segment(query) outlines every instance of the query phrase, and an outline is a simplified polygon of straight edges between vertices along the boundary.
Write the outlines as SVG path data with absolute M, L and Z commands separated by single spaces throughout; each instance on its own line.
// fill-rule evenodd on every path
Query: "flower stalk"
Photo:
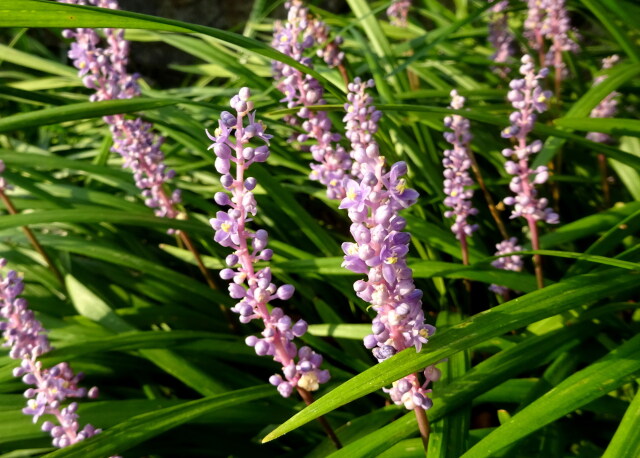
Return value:
M 366 280 L 359 280 L 354 283 L 354 289 L 359 297 L 368 303 L 377 314 L 372 323 L 372 333 L 364 338 L 365 347 L 372 350 L 374 357 L 380 362 L 407 348 L 415 347 L 418 352 L 435 331 L 435 327 L 426 323 L 421 301 L 422 291 L 415 288 L 411 270 L 405 262 L 409 251 L 410 233 L 402 232 L 407 222 L 398 214 L 399 210 L 407 208 L 417 201 L 418 193 L 408 187 L 403 177 L 408 172 L 405 162 L 398 162 L 387 171 L 384 158 L 379 154 L 379 146 L 373 137 L 381 114 L 372 104 L 373 100 L 366 90 L 374 85 L 372 80 L 364 82 L 357 78 L 349 86 L 348 102 L 345 106 L 347 135 L 351 142 L 351 153 L 354 163 L 352 174 L 356 179 L 346 180 L 346 194 L 339 207 L 348 210 L 348 214 L 353 223 L 349 229 L 355 241 L 343 243 L 342 247 L 345 254 L 342 266 L 354 272 L 368 275 Z M 428 429 L 424 412 L 432 406 L 428 385 L 440 378 L 440 370 L 430 365 L 421 374 L 413 373 L 393 383 L 391 388 L 385 389 L 394 403 L 415 411 L 423 439 L 428 441 Z
M 65 403 L 66 399 L 88 397 L 92 399 L 98 397 L 98 389 L 94 387 L 88 390 L 77 385 L 84 378 L 82 373 L 75 374 L 66 362 L 60 363 L 51 368 L 44 368 L 38 358 L 52 349 L 46 334 L 46 331 L 28 307 L 27 301 L 19 296 L 24 290 L 24 282 L 13 269 L 4 276 L 0 273 L 0 329 L 5 340 L 4 346 L 9 348 L 9 355 L 12 359 L 20 361 L 20 365 L 13 370 L 13 376 L 22 378 L 23 383 L 34 386 L 24 391 L 24 396 L 28 399 L 27 406 L 22 410 L 24 414 L 32 415 L 34 424 L 44 415 L 52 415 L 57 423 L 47 420 L 42 425 L 42 430 L 48 432 L 53 439 L 52 443 L 54 447 L 65 448 L 101 432 L 88 423 L 79 431 L 77 408 L 77 402 Z M 6 259 L 0 259 L 0 268 L 6 267 Z
M 255 121 L 254 103 L 250 100 L 250 90 L 244 87 L 231 100 L 231 106 L 236 113 L 222 112 L 218 127 L 212 136 L 207 130 L 208 138 L 213 142 L 210 147 L 216 156 L 215 167 L 221 175 L 221 182 L 226 192 L 217 192 L 214 199 L 218 205 L 230 208 L 226 211 L 219 211 L 210 221 L 215 233 L 214 240 L 222 246 L 231 248 L 233 252 L 225 260 L 228 267 L 220 271 L 221 278 L 229 281 L 229 295 L 239 301 L 230 311 L 238 314 L 241 324 L 259 320 L 263 325 L 262 337 L 248 336 L 245 341 L 260 356 L 270 356 L 281 365 L 281 374 L 273 374 L 269 380 L 283 397 L 289 397 L 295 388 L 306 403 L 314 401 L 309 392 L 315 391 L 330 378 L 329 372 L 320 368 L 324 358 L 305 345 L 299 349 L 293 341 L 307 332 L 307 323 L 301 319 L 295 322 L 279 307 L 270 308 L 269 303 L 274 300 L 289 300 L 296 291 L 292 285 L 277 286 L 272 281 L 271 269 L 267 267 L 257 269 L 254 263 L 271 260 L 273 253 L 268 247 L 268 232 L 262 229 L 253 232 L 246 225 L 258 211 L 253 191 L 257 185 L 256 179 L 247 175 L 248 168 L 254 163 L 265 162 L 269 156 L 269 141 L 272 136 L 265 133 L 263 123 Z M 338 447 L 339 441 L 324 419 L 323 426 Z
M 463 265 L 469 265 L 469 258 L 467 238 L 479 227 L 475 224 L 469 224 L 467 220 L 470 215 L 476 215 L 479 211 L 472 206 L 473 191 L 469 189 L 474 183 L 468 171 L 473 165 L 469 155 L 470 149 L 470 142 L 472 138 L 469 120 L 459 115 L 452 115 L 445 118 L 444 125 L 452 131 L 443 133 L 445 138 L 453 147 L 444 151 L 444 158 L 442 162 L 444 167 L 444 180 L 443 184 L 445 196 L 444 205 L 452 209 L 445 212 L 444 217 L 456 219 L 451 229 L 461 246 Z M 454 90 L 451 93 L 452 101 L 449 108 L 456 110 L 460 110 L 464 107 L 465 99 Z
M 508 98 L 515 110 L 510 116 L 511 125 L 502 131 L 502 137 L 513 139 L 515 143 L 514 148 L 506 148 L 501 152 L 505 157 L 510 158 L 505 164 L 506 171 L 513 176 L 509 185 L 510 189 L 515 195 L 504 198 L 504 203 L 513 207 L 511 218 L 523 217 L 528 223 L 533 250 L 539 250 L 539 238 L 537 222 L 542 221 L 552 224 L 557 224 L 560 220 L 558 214 L 548 207 L 548 200 L 537 196 L 536 184 L 542 184 L 547 181 L 549 174 L 547 167 L 540 166 L 532 170 L 529 165 L 529 157 L 542 149 L 542 142 L 538 139 L 529 144 L 527 140 L 528 135 L 533 129 L 538 113 L 544 112 L 547 108 L 547 102 L 552 94 L 548 91 L 543 91 L 538 81 L 547 75 L 547 70 L 543 69 L 536 74 L 531 56 L 525 55 L 522 59 L 522 64 L 520 68 L 522 79 L 511 80 Z M 534 254 L 534 264 L 538 287 L 544 287 L 544 281 L 541 256 L 539 254 Z
M 331 199 L 340 199 L 344 197 L 344 179 L 348 174 L 351 162 L 345 150 L 339 143 L 341 135 L 333 131 L 332 123 L 326 111 L 309 110 L 309 106 L 326 104 L 323 87 L 315 78 L 281 62 L 274 61 L 272 65 L 273 74 L 278 88 L 285 96 L 280 102 L 286 102 L 288 108 L 300 107 L 296 114 L 285 117 L 285 121 L 303 131 L 293 138 L 299 142 L 304 142 L 311 139 L 315 141 L 309 148 L 315 162 L 311 164 L 310 178 L 321 183 L 327 187 L 327 197 Z M 329 42 L 329 30 L 325 23 L 312 16 L 301 0 L 292 0 L 285 4 L 288 10 L 287 21 L 276 23 L 272 47 L 308 67 L 313 68 L 312 59 L 306 55 L 317 44 L 326 45 L 316 53 L 331 67 L 338 67 L 344 79 L 347 75 L 342 63 L 345 54 L 340 51 L 341 37 Z

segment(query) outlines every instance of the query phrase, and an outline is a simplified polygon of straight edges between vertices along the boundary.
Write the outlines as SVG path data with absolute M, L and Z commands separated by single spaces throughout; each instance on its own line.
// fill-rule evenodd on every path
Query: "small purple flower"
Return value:
M 41 416 L 48 415 L 54 416 L 59 425 L 47 421 L 43 423 L 42 429 L 49 432 L 53 438 L 52 445 L 61 448 L 74 444 L 101 432 L 89 424 L 79 431 L 77 404 L 73 402 L 63 408 L 62 403 L 69 398 L 98 397 L 97 387 L 89 390 L 77 386 L 84 376 L 80 373 L 75 374 L 67 363 L 60 363 L 51 368 L 44 368 L 38 358 L 51 349 L 45 330 L 29 308 L 26 300 L 19 297 L 24 288 L 23 281 L 15 271 L 11 270 L 4 276 L 0 275 L 0 329 L 5 340 L 4 346 L 9 348 L 9 356 L 22 362 L 13 371 L 14 377 L 21 377 L 24 383 L 33 387 L 26 390 L 24 394 L 28 401 L 22 413 L 33 416 L 34 424 Z M 0 268 L 6 267 L 6 259 L 0 259 Z
M 236 219 L 232 218 L 229 214 L 221 211 L 217 211 L 216 218 L 211 219 L 210 223 L 216 232 L 214 238 L 215 241 L 221 245 L 227 247 L 233 244 L 239 244 L 238 225 Z
M 269 156 L 268 140 L 273 137 L 265 133 L 264 126 L 255 120 L 254 104 L 250 99 L 250 90 L 243 87 L 231 101 L 231 107 L 237 111 L 235 115 L 223 112 L 215 135 L 207 134 L 213 143 L 210 147 L 219 159 L 227 161 L 218 171 L 223 175 L 221 181 L 231 197 L 224 193 L 217 193 L 216 202 L 220 205 L 231 207 L 227 212 L 219 211 L 210 221 L 215 233 L 214 240 L 223 246 L 232 248 L 234 252 L 226 257 L 227 268 L 221 270 L 220 277 L 229 281 L 229 295 L 238 301 L 231 310 L 239 315 L 240 322 L 246 323 L 260 319 L 264 325 L 262 337 L 250 336 L 244 341 L 262 356 L 269 355 L 282 366 L 282 375 L 272 375 L 269 380 L 283 397 L 289 397 L 295 388 L 314 391 L 330 379 L 328 371 L 320 369 L 322 357 L 307 347 L 302 347 L 298 350 L 292 339 L 306 334 L 307 324 L 303 319 L 295 322 L 277 306 L 269 312 L 268 304 L 274 300 L 289 300 L 296 291 L 292 285 L 277 286 L 273 283 L 270 267 L 256 269 L 255 263 L 269 260 L 273 253 L 268 247 L 268 233 L 262 229 L 252 232 L 245 226 L 258 211 L 253 192 L 257 184 L 255 178 L 245 176 L 250 164 L 265 161 Z M 264 145 L 252 146 L 257 141 L 262 141 Z
M 383 177 L 383 181 L 386 187 L 389 191 L 389 197 L 402 208 L 407 208 L 417 202 L 419 195 L 417 191 L 408 187 L 406 181 L 403 177 L 407 172 L 407 164 L 401 161 L 394 164 L 391 168 L 389 174 Z

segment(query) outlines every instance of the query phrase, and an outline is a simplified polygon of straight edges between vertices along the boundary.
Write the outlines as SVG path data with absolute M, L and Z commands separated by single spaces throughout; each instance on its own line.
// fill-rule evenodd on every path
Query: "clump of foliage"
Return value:
M 0 327 L 6 348 L 0 356 L 0 452 L 9 456 L 376 456 L 403 457 L 576 456 L 635 457 L 640 454 L 639 331 L 640 123 L 638 117 L 639 34 L 634 20 L 640 8 L 630 0 L 392 1 L 347 0 L 343 16 L 327 12 L 314 2 L 255 2 L 241 34 L 117 9 L 115 0 L 0 0 L 0 201 Z M 139 46 L 163 44 L 192 57 L 193 65 L 165 64 L 184 84 L 166 88 L 129 68 Z

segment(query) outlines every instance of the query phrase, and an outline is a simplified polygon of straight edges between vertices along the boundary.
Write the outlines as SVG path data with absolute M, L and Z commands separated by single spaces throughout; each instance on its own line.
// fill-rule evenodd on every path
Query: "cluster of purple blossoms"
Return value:
M 453 210 L 445 212 L 444 216 L 448 218 L 454 217 L 455 221 L 451 228 L 457 239 L 465 246 L 467 236 L 471 236 L 478 226 L 469 224 L 467 220 L 468 216 L 477 214 L 478 210 L 472 207 L 473 190 L 467 189 L 475 183 L 468 172 L 472 164 L 469 155 L 470 142 L 472 138 L 470 131 L 470 124 L 468 119 L 459 115 L 453 115 L 445 117 L 444 124 L 453 132 L 445 132 L 444 137 L 454 148 L 445 150 L 443 162 L 445 179 L 443 183 L 446 196 L 444 204 Z M 449 108 L 460 110 L 464 107 L 465 98 L 459 95 L 455 89 L 451 93 L 452 101 Z
M 356 243 L 344 243 L 342 247 L 345 254 L 342 266 L 356 273 L 367 274 L 367 280 L 355 281 L 354 288 L 360 298 L 371 304 L 377 315 L 372 324 L 372 333 L 364 338 L 364 345 L 371 350 L 378 361 L 382 361 L 407 348 L 415 347 L 418 352 L 435 331 L 434 327 L 425 323 L 421 300 L 423 292 L 415 288 L 411 269 L 407 266 L 406 259 L 409 250 L 410 234 L 402 231 L 406 225 L 406 220 L 398 215 L 399 210 L 407 208 L 417 201 L 418 193 L 408 187 L 403 177 L 408 171 L 405 162 L 398 162 L 387 172 L 384 158 L 380 156 L 378 146 L 371 134 L 380 115 L 370 104 L 372 99 L 365 95 L 366 88 L 372 86 L 371 82 L 363 83 L 358 79 L 348 86 L 350 91 L 348 98 L 351 103 L 347 105 L 348 128 L 359 180 L 349 179 L 346 184 L 346 195 L 340 204 L 340 209 L 347 209 L 352 223 L 350 230 Z M 440 372 L 434 367 L 429 367 L 424 372 L 426 380 L 422 383 L 415 373 L 393 383 L 392 389 L 385 390 L 396 404 L 403 405 L 408 409 L 421 408 L 426 410 L 433 404 L 428 395 L 427 384 L 438 379 Z
M 547 102 L 551 96 L 551 92 L 542 90 L 538 81 L 547 75 L 547 70 L 543 69 L 536 74 L 533 60 L 528 54 L 522 57 L 520 72 L 523 78 L 511 80 L 508 98 L 516 110 L 510 116 L 511 125 L 502 131 L 502 138 L 511 138 L 515 140 L 515 148 L 506 148 L 501 152 L 505 157 L 516 159 L 507 161 L 505 165 L 506 171 L 513 176 L 509 187 L 516 196 L 504 198 L 504 203 L 514 207 L 510 218 L 522 216 L 528 221 L 530 225 L 539 220 L 552 224 L 559 223 L 559 217 L 552 209 L 547 207 L 548 203 L 547 198 L 538 198 L 535 185 L 546 182 L 549 174 L 546 166 L 540 166 L 535 169 L 529 168 L 529 157 L 542 149 L 542 143 L 539 139 L 527 144 L 527 136 L 533 129 L 537 117 L 536 113 L 544 112 L 547 108 Z
M 606 96 L 590 113 L 590 117 L 595 118 L 609 118 L 615 116 L 619 100 L 620 93 L 614 91 Z M 611 137 L 606 134 L 598 132 L 589 132 L 586 137 L 592 141 L 600 143 L 607 143 L 611 141 Z M 612 55 L 602 60 L 602 69 L 605 70 L 611 69 L 619 60 L 619 55 Z M 608 77 L 605 75 L 599 75 L 594 81 L 594 85 L 599 84 Z
M 278 390 L 282 396 L 287 397 L 296 389 L 315 391 L 330 378 L 329 371 L 320 369 L 323 357 L 304 345 L 298 350 L 292 339 L 302 336 L 307 331 L 307 323 L 302 319 L 295 322 L 278 307 L 274 307 L 269 313 L 268 305 L 271 300 L 289 300 L 295 291 L 292 285 L 276 286 L 272 281 L 271 269 L 267 267 L 255 271 L 255 262 L 271 260 L 273 252 L 267 248 L 269 234 L 264 230 L 251 231 L 245 226 L 258 211 L 252 190 L 258 185 L 255 178 L 245 176 L 245 172 L 250 165 L 256 162 L 265 162 L 269 155 L 268 143 L 272 136 L 265 133 L 263 124 L 255 121 L 254 103 L 249 100 L 250 92 L 248 88 L 243 88 L 231 100 L 230 104 L 236 113 L 222 112 L 218 127 L 213 135 L 206 133 L 213 142 L 210 147 L 216 156 L 215 167 L 220 174 L 222 186 L 231 193 L 217 192 L 214 199 L 218 205 L 231 207 L 226 212 L 220 211 L 210 221 L 215 233 L 214 240 L 223 246 L 231 248 L 235 251 L 226 258 L 227 267 L 219 273 L 224 280 L 230 280 L 229 291 L 231 297 L 240 301 L 230 310 L 240 315 L 241 323 L 248 323 L 256 318 L 264 322 L 262 337 L 250 336 L 246 339 L 247 345 L 253 347 L 258 355 L 269 355 L 282 365 L 283 375 L 272 375 L 269 380 Z M 231 172 L 235 163 L 235 177 Z M 263 142 L 259 146 L 255 146 L 256 141 Z
M 566 72 L 566 66 L 563 61 L 562 56 L 562 52 L 570 52 L 577 53 L 579 48 L 576 42 L 567 35 L 571 29 L 571 25 L 569 16 L 565 6 L 565 0 L 547 0 L 546 9 L 547 13 L 541 28 L 542 35 L 552 42 L 546 56 L 545 65 L 549 66 L 553 65 L 557 74 L 564 77 Z
M 528 14 L 525 24 L 524 36 L 528 38 L 530 45 L 541 55 L 541 65 L 554 66 L 558 78 L 563 77 L 566 71 L 566 67 L 562 59 L 562 53 L 568 51 L 576 53 L 579 49 L 578 45 L 568 34 L 572 30 L 569 16 L 565 6 L 565 0 L 527 0 L 528 6 Z M 545 38 L 551 42 L 549 50 L 545 53 L 544 42 Z
M 28 400 L 27 405 L 23 410 L 23 414 L 32 415 L 35 424 L 42 415 L 54 415 L 58 424 L 48 421 L 43 422 L 42 430 L 49 432 L 53 438 L 52 444 L 56 447 L 63 448 L 81 441 L 100 432 L 89 424 L 79 431 L 77 409 L 78 405 L 75 401 L 63 407 L 63 403 L 69 398 L 97 398 L 98 392 L 96 386 L 88 390 L 77 386 L 83 377 L 82 373 L 74 374 L 67 363 L 60 363 L 51 368 L 43 368 L 38 358 L 51 349 L 45 330 L 29 308 L 26 300 L 19 297 L 24 288 L 23 281 L 13 269 L 4 276 L 0 274 L 0 329 L 5 340 L 4 346 L 10 348 L 9 355 L 12 359 L 21 360 L 21 364 L 13 370 L 13 376 L 22 378 L 25 384 L 34 386 L 23 393 Z M 0 259 L 0 268 L 6 267 L 6 259 Z
M 386 11 L 387 16 L 391 24 L 400 27 L 407 27 L 408 14 L 412 4 L 411 0 L 394 0 L 392 4 L 388 8 Z
M 109 126 L 114 143 L 111 150 L 122 156 L 124 160 L 123 166 L 132 169 L 136 185 L 141 190 L 147 206 L 153 209 L 158 217 L 176 218 L 179 214 L 176 206 L 180 201 L 180 191 L 176 190 L 170 193 L 165 190 L 165 184 L 175 176 L 175 172 L 166 167 L 161 149 L 164 139 L 153 132 L 152 125 L 139 119 L 126 119 L 124 115 L 112 115 L 103 118 Z M 95 91 L 90 101 L 99 101 L 134 98 L 140 95 L 138 76 L 127 73 L 129 44 L 124 38 L 124 30 L 104 29 L 106 47 L 100 47 L 101 38 L 94 29 L 81 28 L 73 30 L 64 30 L 63 35 L 67 38 L 74 38 L 69 54 L 86 87 Z M 58 0 L 63 3 L 98 6 L 104 8 L 117 9 L 119 4 L 114 0 Z
M 525 38 L 527 38 L 531 48 L 539 52 L 544 49 L 544 37 L 542 33 L 542 25 L 544 21 L 546 13 L 545 9 L 547 0 L 526 0 L 527 4 L 527 16 L 524 23 L 524 30 L 523 34 Z
M 517 50 L 517 44 L 514 36 L 509 29 L 508 22 L 508 16 L 506 12 L 510 3 L 506 0 L 497 3 L 491 9 L 491 19 L 489 25 L 489 34 L 488 39 L 495 51 L 491 58 L 495 63 L 506 63 L 511 61 Z M 495 67 L 494 71 L 504 78 L 511 70 L 507 67 Z
M 517 255 L 512 255 L 510 256 L 504 256 L 497 259 L 492 262 L 491 265 L 499 269 L 520 272 L 523 268 L 523 260 L 521 256 Z M 522 247 L 518 243 L 517 238 L 512 237 L 495 245 L 497 250 L 495 254 L 497 256 L 522 251 Z M 508 292 L 508 288 L 495 284 L 491 284 L 489 289 L 497 294 L 505 295 Z
M 378 123 L 383 114 L 373 106 L 373 99 L 365 90 L 374 86 L 373 80 L 362 82 L 360 78 L 356 78 L 348 86 L 347 102 L 344 106 L 346 114 L 343 118 L 346 129 L 346 136 L 351 144 L 350 156 L 353 160 L 351 171 L 352 176 L 356 178 L 363 178 L 366 171 L 375 168 L 376 162 L 380 157 L 378 145 L 372 138 L 378 130 Z
M 327 196 L 332 199 L 341 199 L 344 195 L 343 181 L 351 162 L 344 148 L 337 143 L 341 140 L 340 134 L 332 131 L 332 124 L 326 112 L 308 110 L 309 106 L 327 104 L 324 98 L 324 89 L 316 79 L 288 65 L 274 60 L 272 67 L 278 88 L 285 96 L 281 101 L 287 103 L 288 108 L 301 107 L 295 116 L 288 116 L 284 119 L 292 126 L 301 128 L 302 132 L 293 138 L 301 143 L 311 139 L 316 140 L 309 148 L 315 163 L 311 164 L 311 178 L 327 186 Z M 287 22 L 276 22 L 272 47 L 308 67 L 313 68 L 312 58 L 306 55 L 309 49 L 319 44 L 325 46 L 317 52 L 330 67 L 340 65 L 344 55 L 340 50 L 341 38 L 329 42 L 327 26 L 309 13 L 300 0 L 293 0 L 286 3 L 288 10 Z

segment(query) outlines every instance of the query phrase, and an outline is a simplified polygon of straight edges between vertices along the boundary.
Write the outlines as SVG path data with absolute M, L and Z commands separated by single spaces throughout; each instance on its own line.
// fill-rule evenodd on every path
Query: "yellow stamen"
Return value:
M 387 258 L 386 259 L 386 263 L 389 264 L 393 264 L 397 263 L 398 259 L 396 256 L 391 256 Z
M 221 228 L 223 231 L 228 233 L 230 230 L 232 225 L 229 223 L 222 223 L 221 226 Z

